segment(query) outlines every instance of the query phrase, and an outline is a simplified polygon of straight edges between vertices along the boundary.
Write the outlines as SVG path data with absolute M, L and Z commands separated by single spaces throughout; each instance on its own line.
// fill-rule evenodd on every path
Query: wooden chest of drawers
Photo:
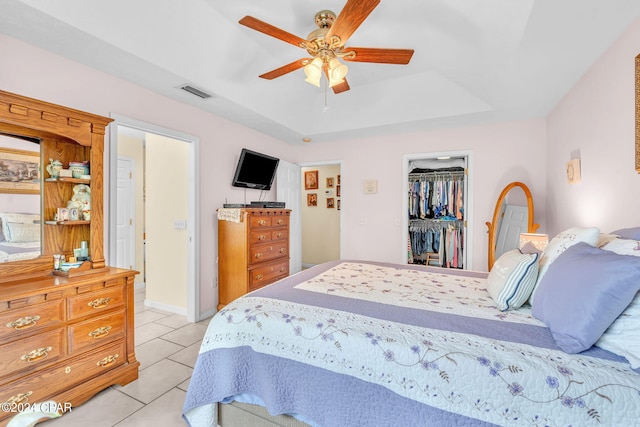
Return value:
M 289 229 L 290 209 L 258 209 L 248 208 L 239 210 L 239 222 L 221 219 L 218 220 L 218 265 L 219 309 L 239 297 L 289 275 Z
M 41 402 L 50 399 L 62 404 L 79 405 L 101 390 L 114 384 L 124 385 L 138 378 L 138 363 L 134 351 L 134 311 L 133 282 L 135 271 L 107 268 L 101 273 L 71 278 L 44 276 L 3 283 L 0 287 L 0 401 L 16 404 Z M 5 425 L 12 413 L 0 411 L 0 425 Z

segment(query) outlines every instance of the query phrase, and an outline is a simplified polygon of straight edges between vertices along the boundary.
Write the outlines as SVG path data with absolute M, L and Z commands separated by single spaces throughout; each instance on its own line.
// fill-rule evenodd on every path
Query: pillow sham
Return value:
M 591 347 L 631 302 L 640 288 L 640 257 L 621 255 L 594 247 L 584 242 L 579 242 L 568 248 L 550 265 L 547 272 L 540 283 L 532 302 L 532 315 L 547 325 L 557 345 L 567 353 L 578 353 Z
M 528 241 L 527 243 L 520 248 L 520 252 L 524 254 L 541 254 L 542 252 L 540 249 L 536 248 L 534 244 L 532 242 Z
M 626 358 L 634 370 L 640 368 L 640 294 L 636 294 L 632 302 L 604 333 L 596 343 L 595 345 L 601 348 Z
M 536 282 L 538 270 L 538 253 L 524 254 L 519 249 L 515 249 L 502 254 L 494 264 L 487 278 L 487 288 L 489 293 L 496 304 L 501 311 L 513 310 L 519 308 L 528 300 Z
M 549 267 L 560 254 L 573 245 L 579 242 L 585 242 L 594 247 L 598 242 L 600 233 L 599 228 L 593 227 L 589 228 L 573 227 L 559 233 L 552 239 L 544 250 L 540 258 L 538 277 L 531 296 L 533 306 L 533 298 L 541 281 Z
M 621 238 L 628 239 L 640 240 L 640 227 L 633 227 L 631 228 L 626 228 L 617 230 L 612 232 L 611 234 L 614 234 L 620 236 Z
M 620 238 L 609 242 L 601 248 L 622 255 L 640 256 L 640 240 L 633 240 Z
M 40 224 L 28 223 L 29 224 L 6 222 L 8 232 L 5 236 L 7 242 L 12 243 L 40 242 Z
M 0 220 L 2 227 L 2 234 L 4 238 L 3 240 L 9 241 L 9 228 L 8 223 L 35 223 L 39 222 L 40 218 L 40 214 L 11 213 L 0 213 Z

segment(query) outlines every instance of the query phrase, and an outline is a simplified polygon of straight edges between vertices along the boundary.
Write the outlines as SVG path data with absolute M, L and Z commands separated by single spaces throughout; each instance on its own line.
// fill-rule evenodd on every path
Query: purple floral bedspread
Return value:
M 480 425 L 581 426 L 635 425 L 640 417 L 640 377 L 623 359 L 595 347 L 579 355 L 568 355 L 557 348 L 546 327 L 531 316 L 527 308 L 508 313 L 499 312 L 485 289 L 486 273 L 356 261 L 338 261 L 318 266 L 240 298 L 224 308 L 211 321 L 203 341 L 184 405 L 184 417 L 192 427 L 216 425 L 216 404 L 250 396 L 261 401 L 272 414 L 293 413 L 315 426 L 473 426 Z

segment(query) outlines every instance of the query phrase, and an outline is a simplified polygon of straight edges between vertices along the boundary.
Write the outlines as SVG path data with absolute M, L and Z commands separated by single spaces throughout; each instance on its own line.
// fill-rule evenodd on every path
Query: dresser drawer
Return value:
M 0 340 L 10 339 L 14 336 L 18 337 L 27 332 L 45 327 L 59 324 L 64 321 L 64 299 L 58 299 L 58 300 L 7 311 L 0 314 Z
M 272 218 L 272 226 L 275 227 L 283 227 L 288 226 L 289 222 L 289 216 L 276 216 Z
M 250 229 L 255 229 L 268 228 L 272 226 L 272 218 L 269 216 L 250 216 L 249 219 L 249 223 Z
M 111 342 L 124 337 L 125 333 L 125 310 L 120 310 L 114 313 L 101 316 L 73 324 L 68 326 L 69 350 L 70 355 Z
M 60 357 L 65 355 L 63 338 L 64 336 L 62 327 L 60 329 L 44 333 L 9 343 L 0 346 L 0 366 L 2 366 L 1 376 L 6 376 L 24 370 L 34 369 L 58 360 Z
M 43 370 L 3 386 L 0 391 L 0 402 L 24 403 L 28 402 L 33 403 L 42 401 L 56 391 L 68 389 L 93 377 L 125 363 L 126 358 L 124 341 L 120 341 L 79 358 L 71 359 L 66 363 L 60 363 L 58 366 Z M 0 411 L 0 417 L 5 414 Z
M 112 308 L 124 306 L 125 300 L 125 290 L 124 286 L 116 286 L 114 287 L 75 296 L 69 298 L 68 309 L 68 317 L 70 320 L 112 309 Z
M 289 260 L 288 259 L 258 267 L 249 271 L 249 292 L 272 283 L 281 278 L 288 276 L 289 272 Z
M 269 260 L 288 256 L 288 241 L 280 241 L 264 244 L 258 244 L 251 246 L 249 251 L 250 259 L 249 263 L 252 265 L 258 263 L 264 262 Z

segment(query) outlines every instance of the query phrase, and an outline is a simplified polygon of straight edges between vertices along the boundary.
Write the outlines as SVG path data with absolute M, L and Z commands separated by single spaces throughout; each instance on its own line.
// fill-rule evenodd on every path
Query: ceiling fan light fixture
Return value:
M 305 80 L 305 82 L 309 83 L 317 87 L 320 87 L 320 76 L 319 76 L 316 78 L 307 77 Z
M 340 62 L 336 57 L 332 57 L 329 62 L 329 70 L 330 80 L 342 81 L 346 76 L 348 72 L 348 67 Z

